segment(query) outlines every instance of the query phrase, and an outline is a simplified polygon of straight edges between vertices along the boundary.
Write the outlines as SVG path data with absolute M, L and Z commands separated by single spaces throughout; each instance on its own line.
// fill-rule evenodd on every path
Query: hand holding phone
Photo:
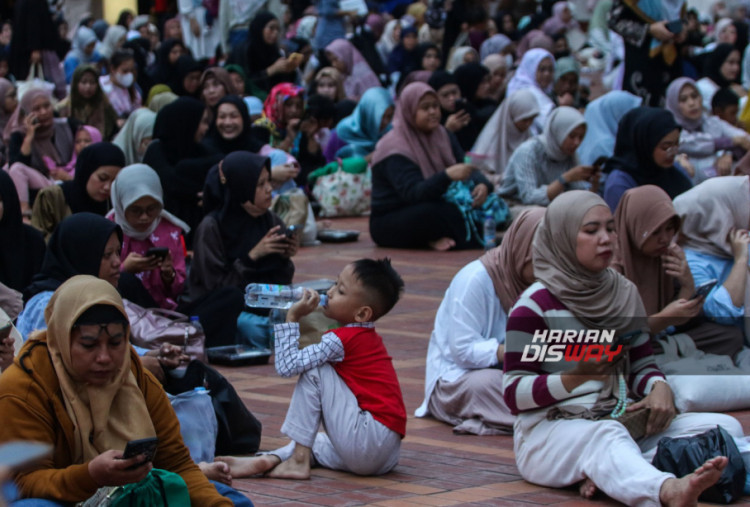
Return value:
M 286 237 L 290 239 L 291 239 L 295 238 L 299 229 L 300 228 L 296 225 L 291 225 L 286 228 L 285 233 Z
M 154 256 L 159 258 L 163 261 L 169 253 L 169 248 L 165 247 L 153 247 L 148 249 L 145 255 L 146 257 L 150 257 Z
M 158 438 L 153 437 L 143 439 L 130 441 L 127 444 L 121 459 L 129 459 L 141 455 L 145 455 L 146 459 L 140 463 L 128 469 L 135 469 L 147 462 L 152 462 L 155 456 L 158 444 Z
M 700 297 L 706 297 L 717 284 L 719 280 L 713 279 L 702 284 L 697 287 L 695 293 L 691 296 L 690 300 L 694 300 Z

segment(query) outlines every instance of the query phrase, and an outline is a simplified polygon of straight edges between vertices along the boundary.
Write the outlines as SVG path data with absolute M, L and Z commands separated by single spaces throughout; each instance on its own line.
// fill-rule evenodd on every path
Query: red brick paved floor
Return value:
M 399 465 L 394 472 L 380 477 L 364 477 L 323 469 L 314 469 L 310 481 L 290 481 L 270 479 L 252 479 L 236 480 L 234 486 L 244 491 L 256 505 L 305 505 L 346 506 L 368 504 L 396 507 L 416 506 L 481 505 L 499 506 L 552 504 L 570 506 L 616 505 L 614 501 L 599 496 L 595 502 L 582 500 L 575 489 L 555 490 L 532 485 L 522 480 L 514 464 L 512 436 L 483 437 L 454 435 L 449 426 L 431 419 L 416 419 L 411 414 L 422 401 L 425 356 L 435 314 L 444 292 L 453 276 L 463 265 L 477 258 L 479 251 L 438 253 L 434 252 L 384 249 L 376 247 L 370 238 L 366 218 L 334 220 L 334 227 L 340 229 L 356 229 L 362 232 L 358 242 L 303 248 L 295 258 L 296 282 L 321 278 L 334 278 L 347 262 L 363 257 L 390 257 L 407 285 L 405 295 L 393 311 L 378 322 L 378 328 L 393 358 L 400 380 L 409 417 Z M 263 423 L 262 450 L 278 448 L 287 442 L 280 429 L 296 379 L 281 379 L 271 365 L 220 369 L 232 382 L 250 409 Z M 748 433 L 750 426 L 750 412 L 736 413 Z

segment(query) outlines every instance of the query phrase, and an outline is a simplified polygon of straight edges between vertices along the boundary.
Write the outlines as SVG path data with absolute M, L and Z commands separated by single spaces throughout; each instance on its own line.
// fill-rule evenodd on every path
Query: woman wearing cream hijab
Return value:
M 504 398 L 512 412 L 519 416 L 514 426 L 514 449 L 518 468 L 524 480 L 549 487 L 567 487 L 582 481 L 581 495 L 589 498 L 598 488 L 614 499 L 628 505 L 695 505 L 700 494 L 718 480 L 727 464 L 726 456 L 708 460 L 691 474 L 679 479 L 650 465 L 660 438 L 701 433 L 719 424 L 737 439 L 742 437 L 742 426 L 732 417 L 721 414 L 676 414 L 672 392 L 653 360 L 646 325 L 646 312 L 636 287 L 623 276 L 609 268 L 615 246 L 614 219 L 605 201 L 593 192 L 570 191 L 552 201 L 536 232 L 532 246 L 535 281 L 521 296 L 510 312 L 506 330 Z M 526 346 L 538 341 L 535 335 L 550 330 L 614 330 L 618 337 L 635 332 L 621 360 L 579 361 L 523 360 Z M 622 423 L 601 418 L 610 415 L 618 418 L 639 408 L 649 408 L 644 435 L 634 439 Z M 639 401 L 628 406 L 627 394 Z
M 63 283 L 50 300 L 45 312 L 48 329 L 35 334 L 24 345 L 14 363 L 0 378 L 0 411 L 3 415 L 3 423 L 0 427 L 0 442 L 27 440 L 51 443 L 54 447 L 53 457 L 16 476 L 16 482 L 23 498 L 43 498 L 64 503 L 81 502 L 93 496 L 99 487 L 124 485 L 139 482 L 155 467 L 177 473 L 185 480 L 192 504 L 216 506 L 233 504 L 229 499 L 222 497 L 193 462 L 180 436 L 179 423 L 159 383 L 144 370 L 129 341 L 129 326 L 120 296 L 109 282 L 87 275 L 78 275 Z M 154 462 L 142 463 L 144 456 L 120 460 L 127 441 L 156 436 L 159 441 Z

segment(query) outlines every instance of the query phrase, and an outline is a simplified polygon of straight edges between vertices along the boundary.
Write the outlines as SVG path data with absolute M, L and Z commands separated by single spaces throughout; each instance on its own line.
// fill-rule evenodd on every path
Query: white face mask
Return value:
M 118 74 L 120 73 L 116 74 L 116 78 L 117 80 L 123 87 L 128 88 L 133 84 L 134 80 L 134 73 Z

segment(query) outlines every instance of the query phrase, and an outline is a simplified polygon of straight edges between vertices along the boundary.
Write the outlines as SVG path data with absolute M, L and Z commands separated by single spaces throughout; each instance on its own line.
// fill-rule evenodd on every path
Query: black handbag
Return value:
M 191 390 L 197 387 L 205 387 L 209 392 L 216 415 L 218 426 L 218 431 L 216 443 L 216 455 L 241 454 L 253 454 L 257 452 L 260 446 L 262 425 L 248 409 L 228 380 L 216 370 L 199 361 L 193 361 L 188 364 L 185 374 L 182 378 L 173 378 L 169 377 L 165 385 L 165 390 L 169 393 L 175 395 Z
M 699 498 L 702 501 L 728 504 L 738 499 L 742 496 L 746 478 L 746 468 L 741 455 L 731 435 L 722 426 L 718 426 L 699 435 L 675 438 L 665 437 L 659 440 L 657 451 L 652 463 L 657 469 L 674 474 L 678 478 L 683 477 L 691 473 L 709 459 L 719 456 L 726 456 L 729 461 L 720 478 L 714 485 L 704 491 Z

